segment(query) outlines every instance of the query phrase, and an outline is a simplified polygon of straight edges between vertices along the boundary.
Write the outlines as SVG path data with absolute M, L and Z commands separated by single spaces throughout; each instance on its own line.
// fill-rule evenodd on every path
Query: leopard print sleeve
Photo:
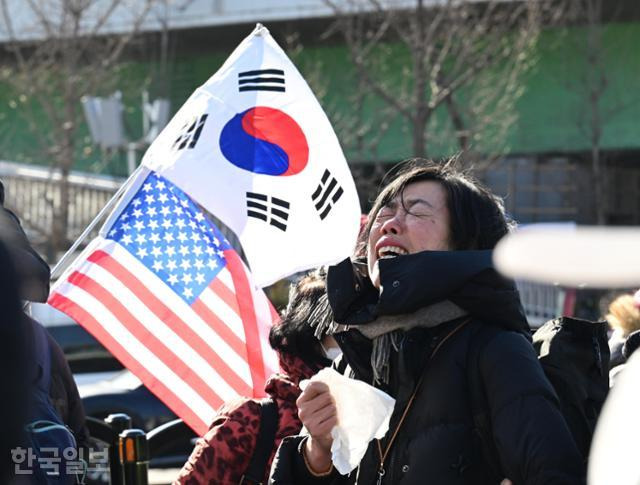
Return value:
M 260 417 L 260 405 L 253 400 L 244 399 L 226 404 L 220 409 L 209 430 L 203 437 L 198 439 L 195 447 L 180 473 L 174 484 L 189 485 L 214 484 L 219 485 L 237 485 L 249 462 L 254 450 L 259 429 Z

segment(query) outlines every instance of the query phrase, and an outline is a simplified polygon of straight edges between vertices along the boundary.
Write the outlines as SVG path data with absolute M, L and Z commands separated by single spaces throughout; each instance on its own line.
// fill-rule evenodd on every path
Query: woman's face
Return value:
M 428 250 L 450 250 L 449 238 L 450 230 L 450 221 L 449 212 L 446 205 L 446 191 L 438 181 L 419 181 L 407 185 L 402 193 L 381 208 L 374 219 L 368 239 L 367 250 L 369 275 L 372 282 L 376 288 L 380 288 L 379 260 Z

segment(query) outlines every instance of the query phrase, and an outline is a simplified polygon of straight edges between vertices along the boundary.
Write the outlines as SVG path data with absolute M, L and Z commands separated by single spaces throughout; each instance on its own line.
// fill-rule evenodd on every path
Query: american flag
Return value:
M 246 266 L 221 233 L 185 193 L 153 171 L 134 184 L 137 188 L 114 212 L 98 237 L 93 240 L 52 289 L 49 304 L 69 315 L 88 330 L 170 408 L 199 434 L 206 432 L 217 408 L 224 402 L 239 395 L 259 397 L 264 395 L 263 387 L 266 377 L 277 369 L 277 359 L 267 342 L 267 334 L 276 314 L 262 290 L 254 285 Z

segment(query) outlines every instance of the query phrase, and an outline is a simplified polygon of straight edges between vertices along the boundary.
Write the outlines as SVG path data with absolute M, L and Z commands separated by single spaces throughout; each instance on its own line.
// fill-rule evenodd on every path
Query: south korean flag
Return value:
M 336 136 L 324 112 L 305 81 L 265 27 L 259 25 L 235 50 L 220 69 L 202 86 L 196 90 L 150 147 L 144 157 L 142 164 L 171 181 L 234 231 L 242 244 L 255 280 L 263 287 L 293 273 L 324 264 L 335 263 L 351 255 L 357 238 L 361 212 L 354 182 Z

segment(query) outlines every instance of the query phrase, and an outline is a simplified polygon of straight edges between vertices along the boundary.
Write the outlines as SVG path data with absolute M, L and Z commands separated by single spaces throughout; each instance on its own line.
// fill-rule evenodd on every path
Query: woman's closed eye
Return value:
M 411 209 L 406 212 L 407 214 L 408 215 L 416 217 L 423 218 L 433 217 L 433 212 L 427 209 L 427 208 L 420 207 L 416 207 Z
M 427 217 L 434 217 L 434 209 L 432 205 L 428 202 L 424 200 L 420 199 L 415 199 L 413 200 L 405 201 L 404 209 L 407 215 L 409 215 L 422 218 Z
M 376 219 L 387 219 L 394 216 L 395 212 L 395 209 L 391 207 L 387 206 L 384 206 L 378 213 L 376 217 Z

